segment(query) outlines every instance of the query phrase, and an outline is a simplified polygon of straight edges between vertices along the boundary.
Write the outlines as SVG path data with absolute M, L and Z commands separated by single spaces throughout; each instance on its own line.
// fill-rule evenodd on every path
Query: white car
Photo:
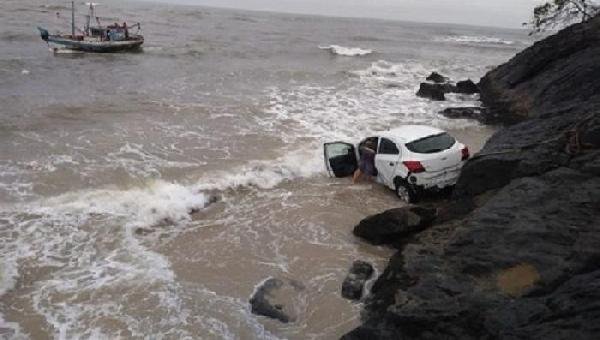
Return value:
M 336 177 L 344 177 L 351 176 L 358 167 L 362 146 L 368 141 L 372 141 L 377 147 L 375 158 L 375 166 L 377 174 L 377 182 L 381 183 L 394 190 L 398 197 L 410 203 L 415 202 L 423 191 L 428 190 L 442 189 L 454 185 L 457 181 L 463 164 L 470 157 L 468 148 L 444 131 L 433 127 L 420 125 L 406 125 L 388 131 L 377 133 L 362 140 L 357 147 L 350 143 L 341 142 L 325 143 L 324 148 L 325 161 L 328 172 Z

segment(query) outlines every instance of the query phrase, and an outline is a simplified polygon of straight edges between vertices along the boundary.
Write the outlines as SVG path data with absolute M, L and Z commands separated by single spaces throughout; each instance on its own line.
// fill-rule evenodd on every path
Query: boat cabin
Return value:
M 88 37 L 97 39 L 101 41 L 123 41 L 128 40 L 129 36 L 128 28 L 126 22 L 122 26 L 115 23 L 116 24 L 104 27 L 100 26 L 94 27 L 89 27 L 87 33 Z

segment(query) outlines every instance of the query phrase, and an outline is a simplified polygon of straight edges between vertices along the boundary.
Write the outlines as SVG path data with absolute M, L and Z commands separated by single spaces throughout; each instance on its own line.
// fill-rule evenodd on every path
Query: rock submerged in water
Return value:
M 417 96 L 434 100 L 439 101 L 445 101 L 445 95 L 447 87 L 446 84 L 441 84 L 421 83 L 418 91 Z
M 250 299 L 251 311 L 254 314 L 268 317 L 286 323 L 295 321 L 298 315 L 298 309 L 299 300 L 302 300 L 301 294 L 305 288 L 303 284 L 295 280 L 274 278 L 268 278 L 257 287 Z
M 438 101 L 445 101 L 445 94 L 449 93 L 470 94 L 474 94 L 479 93 L 477 86 L 470 80 L 457 82 L 457 86 L 450 83 L 421 83 L 418 91 L 416 94 L 420 97 L 427 98 Z
M 456 93 L 465 94 L 475 94 L 480 92 L 479 88 L 478 87 L 471 79 L 467 79 L 467 80 L 457 82 L 456 84 L 455 91 Z
M 430 75 L 426 77 L 427 82 L 428 81 L 431 81 L 435 83 L 443 83 L 447 82 L 449 78 L 446 77 L 442 75 L 435 71 L 433 71 Z
M 485 123 L 487 118 L 486 109 L 481 107 L 450 107 L 438 112 L 442 115 L 448 118 L 455 119 L 473 119 L 478 120 Z
M 404 207 L 388 210 L 382 213 L 367 217 L 361 221 L 353 230 L 354 235 L 362 238 L 375 245 L 388 244 L 393 244 L 429 226 L 435 219 L 437 215 L 437 210 L 433 208 L 429 208 L 414 206 L 410 207 Z
M 448 78 L 443 76 L 436 72 L 432 72 L 425 80 L 430 81 L 434 83 L 429 83 L 427 82 L 421 83 L 416 95 L 420 97 L 427 98 L 438 101 L 445 101 L 445 93 L 475 94 L 480 92 L 478 85 L 469 79 L 457 82 L 456 85 L 450 83 Z
M 371 264 L 363 261 L 355 261 L 349 271 L 349 273 L 344 280 L 342 286 L 342 297 L 352 300 L 359 300 L 361 299 L 366 281 L 367 281 L 372 277 L 374 270 Z

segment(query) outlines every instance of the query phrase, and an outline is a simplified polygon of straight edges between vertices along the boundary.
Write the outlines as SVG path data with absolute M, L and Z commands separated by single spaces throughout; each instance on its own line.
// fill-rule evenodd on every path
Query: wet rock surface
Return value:
M 600 17 L 598 16 L 585 23 L 573 25 L 547 38 L 537 42 L 532 46 L 519 53 L 508 62 L 487 73 L 480 81 L 481 99 L 485 106 L 490 108 L 490 114 L 500 116 L 505 123 L 516 123 L 524 119 L 540 117 L 552 111 L 567 111 L 590 112 L 597 111 L 600 107 L 600 65 L 597 61 L 597 57 L 600 53 Z
M 257 287 L 250 299 L 251 311 L 254 314 L 268 317 L 284 323 L 292 322 L 296 320 L 298 314 L 299 300 L 302 300 L 302 294 L 305 289 L 303 284 L 295 280 L 275 278 L 268 278 Z
M 481 121 L 485 123 L 487 118 L 486 112 L 486 108 L 476 107 L 450 107 L 438 112 L 442 115 L 448 118 L 457 119 L 473 119 Z
M 468 94 L 475 94 L 480 92 L 478 87 L 472 80 L 468 79 L 466 80 L 460 81 L 456 83 L 455 93 Z
M 445 101 L 445 94 L 450 93 L 468 94 L 470 95 L 479 93 L 479 87 L 473 81 L 469 79 L 457 82 L 456 84 L 451 83 L 449 79 L 433 71 L 433 73 L 425 79 L 429 81 L 421 83 L 416 95 L 420 97 L 427 98 L 432 100 L 441 101 Z
M 567 168 L 559 168 L 542 176 L 524 178 L 511 182 L 466 218 L 456 222 L 435 226 L 419 234 L 415 240 L 394 256 L 385 271 L 377 280 L 367 301 L 365 324 L 349 334 L 346 339 L 373 338 L 453 338 L 468 339 L 500 337 L 561 339 L 570 334 L 579 339 L 593 339 L 598 329 L 595 325 L 600 319 L 600 294 L 589 287 L 583 287 L 585 279 L 600 276 L 600 250 L 596 249 L 600 241 L 600 178 Z M 563 328 L 575 324 L 574 329 Z M 581 295 L 576 291 L 581 288 Z
M 363 294 L 364 287 L 366 282 L 372 277 L 374 270 L 372 265 L 366 262 L 362 261 L 355 261 L 350 269 L 348 274 L 344 280 L 342 284 L 342 297 L 353 300 L 360 300 Z
M 441 84 L 421 83 L 418 92 L 415 94 L 420 97 L 427 98 L 432 100 L 441 101 L 445 101 L 445 93 L 451 92 L 446 90 L 449 88 L 446 84 Z
M 540 42 L 486 75 L 480 84 L 482 98 L 496 121 L 512 124 L 497 132 L 464 167 L 448 207 L 452 219 L 415 231 L 409 240 L 402 244 L 374 285 L 366 299 L 362 326 L 345 335 L 343 339 L 595 339 L 600 329 L 600 164 L 600 113 L 598 107 L 599 85 L 587 82 L 600 76 L 600 70 L 591 56 L 600 46 L 600 17 L 583 24 L 578 24 Z M 384 230 L 397 223 L 396 213 L 385 213 L 366 219 Z
M 430 74 L 430 75 L 426 77 L 426 80 L 429 81 L 436 83 L 444 83 L 448 81 L 450 79 L 442 75 L 435 71 Z
M 410 235 L 422 230 L 431 224 L 436 216 L 436 210 L 432 208 L 416 207 L 403 207 L 385 211 L 385 212 L 365 218 L 353 230 L 354 235 L 358 236 L 375 245 L 388 244 L 394 244 L 400 242 Z

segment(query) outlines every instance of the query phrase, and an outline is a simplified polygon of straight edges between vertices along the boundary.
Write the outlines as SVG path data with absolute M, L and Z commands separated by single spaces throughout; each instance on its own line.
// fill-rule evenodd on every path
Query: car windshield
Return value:
M 456 142 L 454 138 L 446 133 L 442 133 L 440 134 L 434 135 L 419 139 L 415 141 L 406 144 L 406 146 L 411 152 L 427 154 L 440 152 L 444 150 L 448 149 L 453 146 Z

